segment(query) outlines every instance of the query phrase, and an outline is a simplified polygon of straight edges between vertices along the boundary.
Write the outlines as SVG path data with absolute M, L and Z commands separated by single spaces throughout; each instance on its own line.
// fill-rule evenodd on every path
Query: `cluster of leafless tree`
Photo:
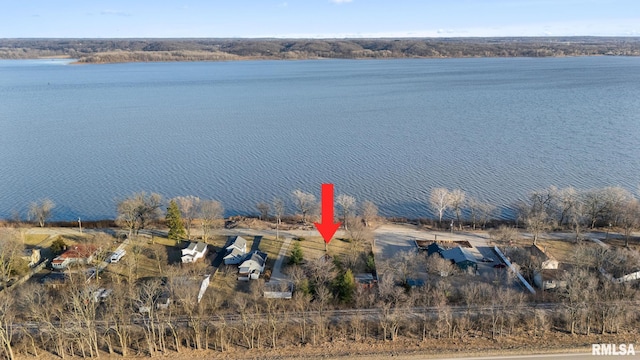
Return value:
M 5 229 L 0 229 L 0 288 L 3 288 L 9 281 L 11 279 L 25 274 L 28 269 L 28 262 L 22 258 L 24 251 L 24 247 L 23 243 L 20 239 L 20 235 L 17 230 L 7 228 Z
M 366 226 L 370 226 L 378 217 L 378 207 L 372 202 L 367 200 L 358 205 L 356 198 L 350 195 L 340 194 L 336 198 L 336 204 L 338 208 L 341 221 L 346 231 L 350 224 L 356 221 L 362 221 Z M 292 199 L 297 210 L 302 217 L 302 222 L 305 223 L 309 220 L 309 217 L 317 218 L 319 214 L 320 205 L 316 198 L 313 194 L 305 192 L 299 189 L 295 189 L 292 194 Z
M 429 203 L 434 212 L 438 214 L 438 224 L 441 228 L 444 214 L 449 210 L 453 211 L 455 216 L 455 220 L 461 230 L 462 229 L 463 221 L 462 215 L 463 211 L 468 213 L 468 220 L 472 225 L 475 230 L 479 226 L 483 227 L 495 216 L 496 206 L 479 200 L 473 197 L 468 197 L 463 190 L 459 189 L 449 190 L 445 188 L 433 188 L 430 193 Z
M 540 234 L 545 231 L 557 229 L 571 229 L 575 234 L 575 240 L 580 241 L 584 230 L 598 226 L 618 229 L 624 234 L 626 247 L 627 246 L 632 232 L 640 227 L 640 202 L 637 197 L 627 190 L 620 187 L 609 187 L 580 191 L 571 187 L 560 189 L 553 187 L 530 193 L 527 199 L 517 204 L 518 218 L 533 236 L 534 244 L 536 243 Z
M 117 207 L 117 214 L 116 224 L 128 230 L 130 237 L 146 227 L 151 223 L 159 221 L 162 215 L 163 199 L 161 195 L 156 193 L 147 194 L 143 192 L 133 194 L 133 195 L 118 202 Z M 192 232 L 194 221 L 198 220 L 200 224 L 202 232 L 202 239 L 206 242 L 211 234 L 211 230 L 220 226 L 224 215 L 224 209 L 221 203 L 215 200 L 204 200 L 194 196 L 182 196 L 174 199 L 180 210 L 187 234 L 188 239 L 192 239 Z
M 570 187 L 560 189 L 552 186 L 546 189 L 530 192 L 525 199 L 514 204 L 517 225 L 521 225 L 531 233 L 535 245 L 542 232 L 554 230 L 570 230 L 574 232 L 576 241 L 580 240 L 585 229 L 599 227 L 618 230 L 623 234 L 627 247 L 632 232 L 640 228 L 640 200 L 628 190 L 620 187 L 608 187 L 585 190 L 580 190 Z M 461 228 L 464 221 L 472 225 L 474 229 L 479 226 L 483 227 L 496 216 L 496 207 L 492 205 L 467 196 L 463 190 L 458 189 L 450 190 L 443 188 L 433 188 L 430 193 L 429 203 L 433 211 L 438 217 L 438 224 L 442 226 L 443 216 L 447 213 L 451 214 L 451 221 Z
M 163 198 L 160 194 L 140 192 L 133 194 L 117 203 L 117 213 L 116 224 L 128 231 L 130 237 L 136 234 L 139 230 L 144 229 L 152 223 L 157 222 L 162 218 L 164 203 Z M 188 239 L 193 239 L 194 224 L 199 224 L 202 235 L 202 240 L 206 242 L 211 235 L 212 230 L 221 227 L 224 223 L 224 207 L 219 201 L 201 199 L 195 196 L 180 196 L 173 199 L 179 208 Z M 370 201 L 364 201 L 358 206 L 354 197 L 342 194 L 337 197 L 337 204 L 340 210 L 343 225 L 347 231 L 349 225 L 361 222 L 368 228 L 378 217 L 378 207 Z M 297 212 L 293 218 L 300 220 L 303 224 L 307 224 L 319 216 L 319 203 L 315 195 L 296 189 L 291 193 L 291 201 Z M 275 197 L 271 203 L 263 202 L 256 203 L 256 207 L 262 220 L 275 220 L 277 230 L 286 214 L 287 206 L 285 201 L 281 198 Z M 363 228 L 356 226 L 351 237 L 357 240 L 361 237 L 357 234 Z

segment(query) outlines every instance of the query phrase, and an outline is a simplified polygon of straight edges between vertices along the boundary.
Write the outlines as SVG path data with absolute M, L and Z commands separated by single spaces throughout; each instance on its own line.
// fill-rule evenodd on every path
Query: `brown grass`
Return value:
M 24 245 L 31 246 L 42 245 L 40 244 L 50 236 L 46 234 L 26 234 L 25 236 Z
M 538 241 L 538 245 L 548 253 L 552 255 L 555 259 L 562 263 L 573 263 L 573 256 L 578 245 L 572 241 L 566 240 L 546 239 L 542 239 Z M 599 246 L 592 242 L 588 241 L 583 243 L 582 245 L 589 246 Z

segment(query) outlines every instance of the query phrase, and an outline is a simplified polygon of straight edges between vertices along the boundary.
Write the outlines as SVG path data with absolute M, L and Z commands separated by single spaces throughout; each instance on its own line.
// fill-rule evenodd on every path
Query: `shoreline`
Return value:
M 351 59 L 356 60 L 379 59 L 439 59 L 462 58 L 521 58 L 599 56 L 640 56 L 640 37 L 492 37 L 486 38 L 363 38 L 327 39 L 254 39 L 250 38 L 232 39 L 207 38 L 197 39 L 153 39 L 0 39 L 0 59 L 36 59 L 59 58 L 78 59 L 73 63 L 96 64 L 146 62 L 206 62 L 229 61 Z

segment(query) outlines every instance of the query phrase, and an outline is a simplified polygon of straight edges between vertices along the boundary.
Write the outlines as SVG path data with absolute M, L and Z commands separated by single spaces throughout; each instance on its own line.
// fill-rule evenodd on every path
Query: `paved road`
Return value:
M 463 355 L 453 358 L 435 358 L 442 360 L 457 360 L 461 359 L 470 360 L 522 360 L 524 359 L 529 360 L 541 360 L 550 359 L 554 360 L 565 359 L 571 360 L 594 359 L 640 359 L 640 354 L 635 356 L 594 356 L 590 353 L 566 353 L 564 354 L 547 354 L 525 355 L 498 356 L 478 357 L 466 357 Z M 421 357 L 413 357 L 414 360 L 419 360 Z M 429 359 L 433 359 L 431 356 Z

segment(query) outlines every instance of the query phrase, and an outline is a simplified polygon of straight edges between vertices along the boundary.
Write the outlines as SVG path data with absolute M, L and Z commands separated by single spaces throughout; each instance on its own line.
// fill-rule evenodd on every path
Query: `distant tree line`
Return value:
M 209 61 L 251 59 L 309 59 L 330 58 L 353 59 L 382 58 L 450 58 L 473 57 L 536 57 L 614 55 L 619 56 L 640 56 L 640 37 L 528 37 L 524 38 L 412 38 L 390 39 L 0 39 L 0 59 L 19 59 L 64 56 L 76 59 L 80 62 L 93 63 L 165 61 Z

